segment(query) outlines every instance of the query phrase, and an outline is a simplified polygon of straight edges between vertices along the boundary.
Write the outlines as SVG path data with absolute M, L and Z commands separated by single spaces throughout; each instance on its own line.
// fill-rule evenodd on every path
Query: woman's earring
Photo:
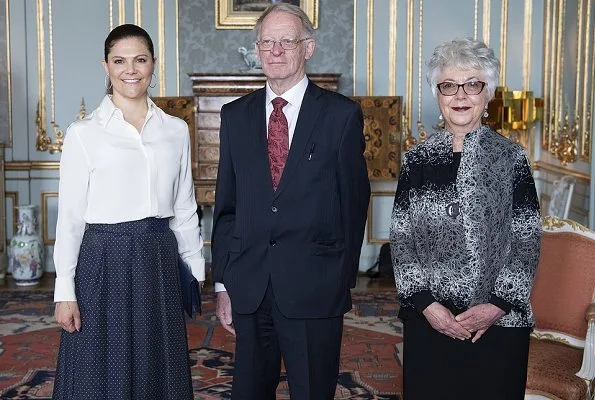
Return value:
M 155 88 L 157 84 L 157 78 L 155 74 L 153 72 L 152 76 L 152 80 L 151 83 L 150 88 Z
M 483 117 L 486 118 L 490 115 L 489 114 L 487 110 L 487 108 L 484 109 Z
M 108 74 L 106 74 L 104 81 L 104 83 L 106 90 L 110 90 L 112 88 L 112 84 Z
M 439 120 L 443 120 L 443 116 L 442 113 L 440 113 L 438 118 Z

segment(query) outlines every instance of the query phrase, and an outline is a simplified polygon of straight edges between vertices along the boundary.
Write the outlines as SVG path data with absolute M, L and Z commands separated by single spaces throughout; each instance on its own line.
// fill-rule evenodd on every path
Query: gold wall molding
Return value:
M 423 55 L 423 0 L 419 0 L 418 30 L 418 68 L 417 72 L 418 76 L 418 113 L 417 128 L 419 137 L 421 142 L 423 142 L 426 140 L 427 134 L 424 127 L 422 123 L 422 77 Z
M 508 20 L 508 0 L 502 0 L 501 7 L 501 36 L 500 59 L 501 63 L 500 84 L 505 86 L 506 82 L 506 75 L 507 53 L 507 42 Z
M 113 21 L 113 0 L 108 0 L 109 12 L 109 29 L 110 31 L 113 30 L 114 26 Z
M 595 53 L 591 45 L 592 27 L 592 0 L 578 0 L 576 15 L 567 15 L 567 0 L 547 0 L 545 18 L 545 35 L 544 80 L 545 107 L 544 124 L 541 147 L 556 157 L 563 166 L 580 160 L 591 162 L 593 98 L 593 89 L 595 89 Z M 575 81 L 573 95 L 564 91 L 570 89 L 564 87 L 564 71 L 574 63 L 573 73 Z M 569 34 L 576 34 L 576 41 L 564 41 Z M 565 60 L 565 54 L 576 54 L 576 60 Z M 565 52 L 565 43 L 576 46 Z M 567 24 L 567 18 L 574 21 L 576 18 L 576 23 Z M 567 25 L 573 30 L 576 25 L 576 32 L 567 31 Z M 569 103 L 568 98 L 573 98 L 574 105 Z
M 5 191 L 5 199 L 11 198 L 12 202 L 12 228 L 11 237 L 15 234 L 17 230 L 18 212 L 17 208 L 16 208 L 19 204 L 19 191 Z M 6 236 L 6 243 L 9 243 L 10 239 Z M 7 224 L 6 218 L 4 216 L 4 224 Z
M 474 0 L 474 28 L 473 30 L 474 34 L 473 38 L 476 40 L 477 40 L 478 28 L 478 6 L 479 0 Z
M 179 39 L 179 0 L 175 0 L 175 19 L 176 53 L 176 95 L 180 97 L 180 72 Z
M 54 56 L 53 43 L 53 27 L 52 0 L 47 0 L 48 8 L 48 35 L 49 53 L 50 103 L 51 111 L 50 126 L 46 129 L 47 120 L 46 87 L 45 72 L 46 74 L 45 34 L 44 11 L 44 0 L 37 0 L 37 45 L 38 53 L 37 57 L 38 71 L 38 99 L 36 115 L 36 126 L 37 130 L 36 147 L 37 151 L 49 151 L 51 154 L 61 152 L 63 143 L 64 133 L 55 120 Z M 81 109 L 77 118 L 81 119 L 84 112 L 84 99 L 81 104 Z M 48 129 L 55 134 L 55 142 L 48 133 Z
M 373 69 L 374 59 L 373 61 L 374 53 L 373 49 L 374 41 L 374 0 L 368 0 L 367 9 L 367 95 L 372 97 L 373 93 Z
M 525 0 L 524 8 L 523 37 L 523 71 L 522 75 L 523 81 L 523 91 L 529 91 L 530 85 L 530 77 L 531 55 L 532 31 L 532 10 L 533 0 Z
M 353 9 L 353 58 L 352 62 L 353 68 L 353 95 L 356 95 L 357 72 L 357 0 L 354 0 Z
M 491 4 L 491 0 L 483 0 L 483 16 L 482 20 L 483 34 L 483 40 L 488 47 L 490 44 L 490 29 L 491 25 L 490 22 L 491 14 L 490 16 Z
M 5 171 L 20 171 L 43 170 L 59 170 L 59 161 L 6 161 L 5 164 Z
M 374 235 L 374 199 L 378 197 L 387 197 L 391 200 L 394 199 L 395 193 L 394 191 L 372 191 L 368 208 L 367 229 L 367 239 L 368 243 L 373 244 L 380 244 L 385 243 L 389 241 L 389 237 L 383 238 L 379 238 Z
M 142 0 L 134 0 L 134 11 L 135 15 L 134 20 L 136 25 L 141 26 L 142 26 Z
M 397 41 L 397 24 L 398 18 L 397 12 L 398 0 L 391 0 L 389 8 L 389 52 L 388 50 L 389 58 L 389 85 L 388 96 L 395 96 L 396 92 L 395 83 L 396 85 L 396 63 Z
M 165 96 L 166 90 L 165 62 L 165 9 L 164 0 L 158 0 L 158 38 L 159 48 L 158 52 L 159 56 L 158 58 L 159 78 L 159 96 L 161 97 Z
M 118 14 L 119 24 L 117 25 L 121 25 L 125 23 L 126 22 L 125 5 L 125 0 L 118 0 Z
M 405 108 L 403 114 L 403 129 L 402 129 L 404 137 L 404 149 L 409 150 L 417 144 L 417 139 L 412 134 L 412 127 L 411 123 L 412 119 L 413 75 L 413 61 L 414 63 L 413 50 L 414 22 L 414 0 L 407 0 L 407 19 L 406 42 L 406 71 Z
M 536 161 L 533 165 L 533 170 L 542 170 L 553 173 L 559 175 L 569 175 L 574 177 L 588 185 L 590 184 L 591 178 L 589 174 L 582 173 L 542 161 Z
M 58 192 L 54 191 L 49 192 L 41 192 L 41 197 L 42 217 L 41 215 L 42 223 L 42 240 L 45 245 L 54 245 L 55 241 L 55 238 L 50 238 L 47 231 L 48 225 L 48 218 L 47 220 L 48 212 L 48 207 L 47 203 L 48 199 L 54 197 L 58 198 Z
M 6 147 L 12 147 L 12 91 L 11 68 L 11 59 L 10 24 L 10 0 L 5 0 L 5 17 L 6 25 L 5 23 L 6 35 L 6 57 L 7 63 L 6 67 L 7 73 L 7 89 L 8 111 L 8 141 L 3 145 Z

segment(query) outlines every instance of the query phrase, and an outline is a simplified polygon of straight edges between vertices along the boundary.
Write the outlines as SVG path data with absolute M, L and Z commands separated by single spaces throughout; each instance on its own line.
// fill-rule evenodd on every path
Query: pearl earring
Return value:
M 487 110 L 487 107 L 484 111 L 483 116 L 485 118 L 486 118 L 490 115 L 489 114 Z
M 443 120 L 443 116 L 442 113 L 440 113 L 438 118 L 440 119 L 438 120 Z

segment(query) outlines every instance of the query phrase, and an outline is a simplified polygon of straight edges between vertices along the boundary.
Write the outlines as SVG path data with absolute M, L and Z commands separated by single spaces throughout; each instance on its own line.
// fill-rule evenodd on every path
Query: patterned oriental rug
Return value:
M 354 309 L 346 315 L 339 378 L 335 399 L 345 399 L 402 400 L 402 326 L 397 317 L 398 308 L 394 291 L 373 293 L 353 293 Z M 60 331 L 53 319 L 52 291 L 2 291 L 0 295 L 0 399 L 51 399 Z M 220 326 L 214 314 L 215 310 L 214 295 L 205 295 L 203 299 L 203 315 L 187 323 L 195 400 L 231 399 L 231 384 L 234 364 L 233 360 L 234 338 Z M 290 399 L 286 378 L 283 373 L 276 399 Z

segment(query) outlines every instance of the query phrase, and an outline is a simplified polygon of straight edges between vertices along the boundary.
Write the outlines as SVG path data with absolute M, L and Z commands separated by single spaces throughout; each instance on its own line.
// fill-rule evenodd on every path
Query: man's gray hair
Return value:
M 315 30 L 312 23 L 307 15 L 300 7 L 287 3 L 275 3 L 267 8 L 258 19 L 254 28 L 256 35 L 257 40 L 261 39 L 260 38 L 260 32 L 262 25 L 262 23 L 266 16 L 274 12 L 282 12 L 290 14 L 295 16 L 299 18 L 301 22 L 302 26 L 302 30 L 305 35 L 310 39 L 314 39 Z
M 437 97 L 437 78 L 441 71 L 445 68 L 473 69 L 484 72 L 486 76 L 487 89 L 486 93 L 488 101 L 492 99 L 499 81 L 500 75 L 500 61 L 496 58 L 492 49 L 488 47 L 484 42 L 468 38 L 458 38 L 451 41 L 443 43 L 437 46 L 427 64 L 428 68 L 426 78 L 429 85 L 435 98 Z

